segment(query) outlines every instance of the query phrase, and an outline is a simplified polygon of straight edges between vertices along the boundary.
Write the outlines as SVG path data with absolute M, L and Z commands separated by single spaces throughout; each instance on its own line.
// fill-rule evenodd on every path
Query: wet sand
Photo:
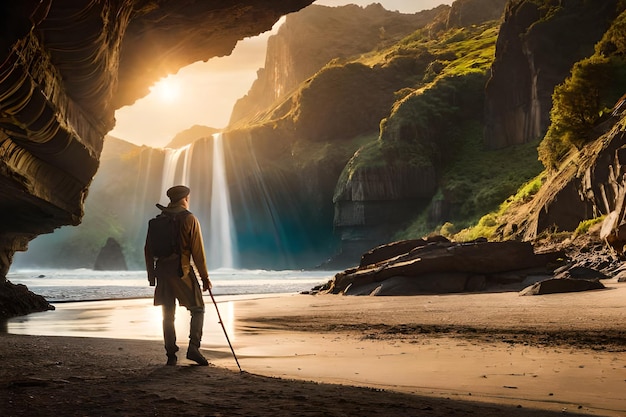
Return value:
M 160 330 L 160 310 L 146 300 L 57 304 L 57 310 L 11 320 L 7 326 L 8 334 L 0 336 L 2 403 L 8 406 L 0 415 L 60 415 L 226 415 L 245 416 L 287 415 L 291 416 L 470 415 L 581 415 L 626 416 L 626 284 L 609 282 L 605 291 L 521 297 L 515 293 L 467 294 L 402 297 L 359 297 L 291 295 L 257 297 L 217 298 L 223 321 L 244 372 L 239 372 L 209 299 L 202 348 L 212 367 L 197 367 L 181 356 L 177 367 L 165 367 Z M 179 343 L 184 353 L 188 316 L 184 309 L 177 310 Z

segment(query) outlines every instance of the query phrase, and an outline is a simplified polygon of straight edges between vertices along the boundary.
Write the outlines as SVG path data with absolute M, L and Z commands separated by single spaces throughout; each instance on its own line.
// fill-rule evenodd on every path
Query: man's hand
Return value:
M 210 289 L 212 289 L 212 285 L 209 279 L 207 278 L 203 278 L 202 280 L 203 286 L 202 291 L 207 291 Z

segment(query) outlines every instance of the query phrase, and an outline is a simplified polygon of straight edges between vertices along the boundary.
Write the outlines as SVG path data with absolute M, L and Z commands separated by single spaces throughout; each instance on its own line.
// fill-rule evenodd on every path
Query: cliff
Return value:
M 575 62 L 593 53 L 594 47 L 617 15 L 617 0 L 598 2 L 572 1 L 564 5 L 553 5 L 532 1 L 511 2 L 507 7 L 496 45 L 496 57 L 491 70 L 491 77 L 486 87 L 485 122 L 485 141 L 490 148 L 495 149 L 536 141 L 544 136 L 550 123 L 550 113 L 554 88 L 565 80 Z
M 484 86 L 492 59 L 499 20 L 492 19 L 501 15 L 505 2 L 491 2 L 493 7 L 480 9 L 484 14 L 473 13 L 466 16 L 469 26 L 454 26 L 462 23 L 458 16 L 466 15 L 459 10 L 471 6 L 478 10 L 476 2 L 455 2 L 449 10 L 430 25 L 428 35 L 418 32 L 399 43 L 394 50 L 386 55 L 387 61 L 405 62 L 411 57 L 421 65 L 413 65 L 413 76 L 397 94 L 395 103 L 381 120 L 378 140 L 362 147 L 353 156 L 339 179 L 334 196 L 335 210 L 334 228 L 342 237 L 342 257 L 355 258 L 359 252 L 394 239 L 395 234 L 420 216 L 435 224 L 445 218 L 470 217 L 475 209 L 467 209 L 462 214 L 460 201 L 467 198 L 455 190 L 447 173 L 453 170 L 454 164 L 471 157 L 467 147 L 476 137 L 473 125 L 483 125 L 482 105 L 484 98 Z M 448 22 L 445 26 L 438 25 L 437 21 Z M 433 31 L 439 27 L 437 35 Z
M 413 215 L 414 223 L 394 238 L 413 238 L 442 230 L 452 236 L 465 227 L 475 226 L 471 236 L 488 236 L 494 239 L 532 239 L 550 231 L 574 231 L 583 221 L 610 215 L 606 233 L 620 246 L 623 199 L 621 180 L 621 135 L 619 128 L 611 128 L 623 114 L 615 111 L 609 121 L 606 116 L 625 87 L 622 39 L 623 35 L 623 7 L 611 0 L 598 6 L 582 1 L 574 1 L 556 6 L 530 1 L 509 2 L 498 32 L 493 63 L 469 59 L 474 53 L 462 49 L 470 65 L 456 54 L 472 35 L 468 28 L 452 37 L 460 41 L 447 51 L 446 60 L 435 61 L 428 70 L 436 71 L 432 85 L 410 92 L 395 104 L 391 114 L 381 122 L 380 141 L 374 153 L 364 147 L 350 162 L 366 172 L 372 162 L 389 166 L 410 165 L 435 171 L 432 192 Z M 574 122 L 585 116 L 585 129 L 574 130 L 569 139 L 551 137 L 552 142 L 543 141 L 540 146 L 544 153 L 557 152 L 564 155 L 560 165 L 554 171 L 537 163 L 536 147 L 553 119 Z M 559 98 L 567 104 L 557 108 L 553 107 L 553 94 L 557 85 L 561 86 Z M 527 181 L 534 187 L 541 180 L 537 193 L 529 197 L 521 186 Z M 350 174 L 342 177 L 349 185 L 351 176 L 362 182 L 362 175 L 355 175 L 352 168 Z M 406 207 L 406 201 L 390 203 L 393 208 Z M 483 91 L 481 75 L 489 78 Z M 412 183 L 421 188 L 424 182 L 413 179 Z M 474 39 L 487 39 L 485 31 Z M 462 3 L 454 2 L 450 14 Z M 473 133 L 472 124 L 484 132 Z M 336 196 L 338 204 L 344 204 L 341 196 Z M 485 58 L 485 48 L 477 47 Z M 572 27 L 583 28 L 575 31 L 567 29 Z M 427 173 L 420 179 L 433 177 Z
M 265 65 L 257 72 L 257 78 L 246 95 L 238 101 L 234 107 L 229 124 L 232 126 L 252 120 L 258 113 L 262 113 L 298 88 L 302 82 L 313 75 L 331 61 L 342 61 L 385 45 L 389 45 L 420 28 L 424 27 L 443 11 L 448 10 L 448 5 L 414 14 L 403 14 L 386 10 L 379 4 L 375 3 L 364 8 L 354 5 L 349 5 L 335 8 L 314 5 L 299 12 L 288 16 L 276 35 L 271 36 L 268 41 Z

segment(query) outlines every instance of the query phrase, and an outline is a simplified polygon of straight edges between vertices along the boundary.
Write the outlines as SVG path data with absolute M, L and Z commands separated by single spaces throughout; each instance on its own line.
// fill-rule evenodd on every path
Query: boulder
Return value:
M 19 284 L 14 284 L 9 281 L 0 283 L 0 319 L 4 319 L 12 317 L 21 316 L 29 313 L 45 311 L 56 309 L 45 298 L 30 291 L 25 285 Z
M 581 266 L 574 266 L 558 274 L 556 274 L 554 278 L 564 278 L 584 280 L 594 280 L 605 279 L 609 278 L 607 275 L 595 269 Z
M 550 294 L 557 293 L 576 292 L 600 289 L 604 289 L 605 287 L 602 283 L 596 280 L 561 278 L 563 279 L 556 278 L 552 278 L 534 284 L 526 288 L 520 292 L 520 296 Z

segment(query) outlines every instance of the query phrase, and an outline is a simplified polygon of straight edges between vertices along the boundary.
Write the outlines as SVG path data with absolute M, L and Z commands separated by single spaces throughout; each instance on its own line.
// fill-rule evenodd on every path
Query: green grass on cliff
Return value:
M 531 143 L 500 150 L 490 151 L 485 150 L 482 145 L 482 136 L 479 124 L 465 127 L 463 134 L 466 140 L 462 142 L 462 148 L 455 159 L 448 167 L 442 177 L 440 189 L 432 200 L 431 205 L 424 213 L 420 213 L 407 228 L 396 235 L 397 239 L 419 238 L 434 232 L 439 233 L 445 232 L 449 235 L 454 235 L 454 239 L 464 241 L 482 237 L 490 237 L 497 226 L 499 214 L 514 202 L 527 199 L 536 193 L 541 185 L 541 173 L 543 168 L 537 157 L 536 149 L 537 143 Z M 429 212 L 444 199 L 446 203 L 444 210 L 448 210 L 447 222 L 443 224 L 433 224 L 429 219 Z
M 485 71 L 489 69 L 494 58 L 495 50 L 495 44 L 498 33 L 498 28 L 493 21 L 492 23 L 460 29 L 451 32 L 448 38 L 441 43 L 432 46 L 432 51 L 445 57 L 453 54 L 454 58 L 445 67 L 441 74 L 442 76 L 453 75 L 460 75 L 474 71 Z
M 435 37 L 430 37 L 426 30 L 419 30 L 387 49 L 372 52 L 359 57 L 359 62 L 372 67 L 377 66 L 391 66 L 395 60 L 407 60 L 410 56 L 414 61 L 417 68 L 423 68 L 423 72 L 415 75 L 414 89 L 427 85 L 438 76 L 462 75 L 468 72 L 477 71 L 488 71 L 494 58 L 495 47 L 499 26 L 498 22 L 494 21 L 469 27 L 452 29 Z
M 538 192 L 542 185 L 545 177 L 545 170 L 521 186 L 515 194 L 509 197 L 499 205 L 497 209 L 482 216 L 477 223 L 460 230 L 454 227 L 454 231 L 450 236 L 453 240 L 462 242 L 474 240 L 478 238 L 484 238 L 491 239 L 496 233 L 502 223 L 501 219 L 509 209 L 514 206 L 526 203 Z
M 459 222 L 459 227 L 466 227 L 476 222 L 483 214 L 494 210 L 510 196 L 516 194 L 521 185 L 532 179 L 542 171 L 543 167 L 537 158 L 536 147 L 538 143 L 531 143 L 492 151 L 483 149 L 481 132 L 476 132 L 470 139 L 464 142 L 461 155 L 449 166 L 442 179 L 442 188 L 448 196 L 448 201 L 456 207 L 450 210 L 450 219 Z
M 362 168 L 370 167 L 383 166 L 386 164 L 385 160 L 381 158 L 380 149 L 381 144 L 376 133 L 376 135 L 366 136 L 360 137 L 356 143 L 360 143 L 362 144 L 345 166 L 337 183 L 333 198 L 335 202 L 337 199 L 343 192 L 355 173 Z
M 295 163 L 296 168 L 302 168 L 311 165 L 315 165 L 333 160 L 340 160 L 344 161 L 356 152 L 360 152 L 360 148 L 366 147 L 376 142 L 378 136 L 378 132 L 373 132 L 367 135 L 360 135 L 350 140 L 346 140 L 333 142 L 315 142 L 302 140 L 294 142 L 291 148 L 291 155 Z
M 413 166 L 435 166 L 439 174 L 439 190 L 431 201 L 431 210 L 443 203 L 451 221 L 446 226 L 450 231 L 476 224 L 483 215 L 497 209 L 500 203 L 516 191 L 518 187 L 541 171 L 541 164 L 537 161 L 536 144 L 499 151 L 486 151 L 483 146 L 482 137 L 484 88 L 494 56 L 499 24 L 494 22 L 451 30 L 432 38 L 422 31 L 418 31 L 387 50 L 373 52 L 360 58 L 361 63 L 371 66 L 389 66 L 401 59 L 406 62 L 408 56 L 413 56 L 415 67 L 424 69 L 413 77 L 414 84 L 398 92 L 397 99 L 389 117 L 381 122 L 380 140 L 360 148 L 347 165 L 338 184 L 335 195 L 341 192 L 342 186 L 357 170 L 384 164 L 407 164 Z M 430 223 L 430 208 L 418 214 L 408 228 L 397 235 L 398 239 L 420 237 L 442 226 Z M 423 65 L 423 60 L 429 60 L 428 65 Z

